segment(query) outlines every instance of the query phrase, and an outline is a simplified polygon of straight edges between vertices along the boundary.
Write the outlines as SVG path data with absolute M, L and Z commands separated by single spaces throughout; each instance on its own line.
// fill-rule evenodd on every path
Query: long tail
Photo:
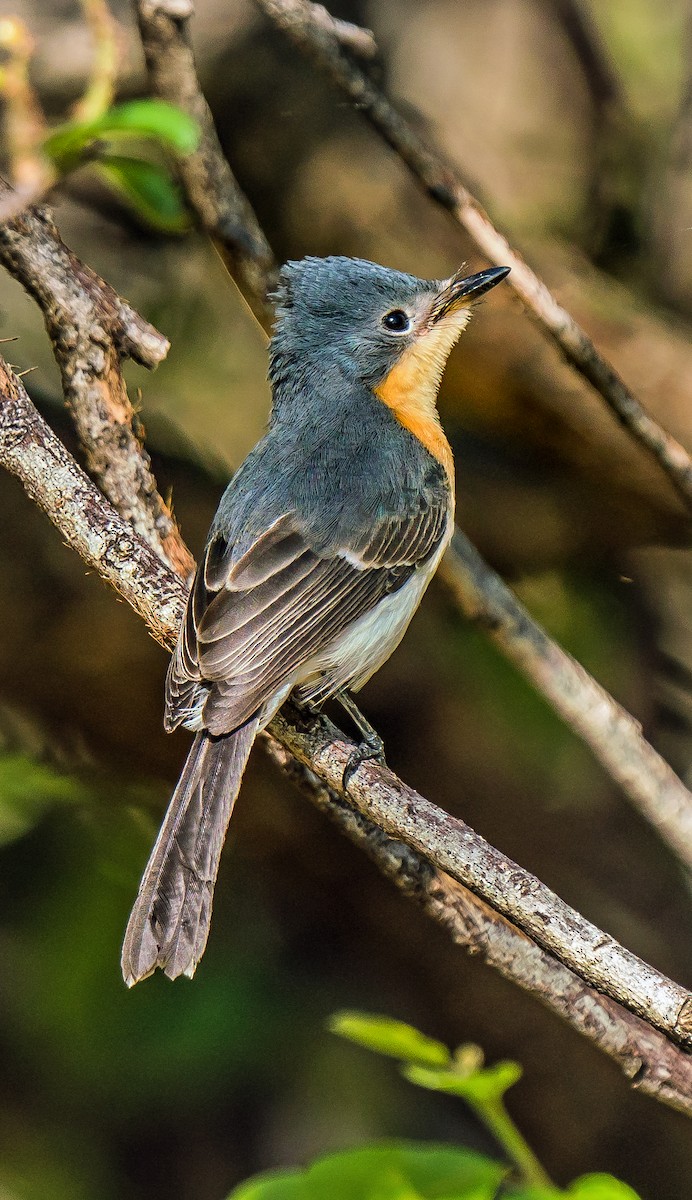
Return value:
M 215 739 L 202 731 L 196 735 L 142 879 L 125 935 L 121 961 L 123 976 L 127 985 L 131 986 L 161 967 L 171 979 L 183 974 L 192 977 L 205 948 L 210 927 L 213 893 L 222 847 L 249 754 L 260 722 L 255 718 L 233 733 Z

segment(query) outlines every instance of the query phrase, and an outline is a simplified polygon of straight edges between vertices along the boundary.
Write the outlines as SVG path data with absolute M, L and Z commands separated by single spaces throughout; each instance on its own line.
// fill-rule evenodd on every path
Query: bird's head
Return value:
M 425 280 L 366 261 L 343 257 L 309 258 L 289 263 L 282 269 L 277 296 L 277 321 L 271 348 L 270 377 L 276 382 L 285 370 L 304 362 L 312 370 L 321 363 L 325 370 L 335 363 L 346 376 L 360 381 L 389 404 L 398 392 L 416 390 L 420 400 L 428 397 L 434 402 L 448 355 L 470 318 L 473 302 L 507 276 L 509 267 L 492 268 L 467 277 L 461 270 L 445 281 Z

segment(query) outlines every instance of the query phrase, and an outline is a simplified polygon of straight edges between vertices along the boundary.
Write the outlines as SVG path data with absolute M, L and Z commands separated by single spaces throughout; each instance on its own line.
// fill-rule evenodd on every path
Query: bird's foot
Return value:
M 361 735 L 361 742 L 350 755 L 343 772 L 342 783 L 345 790 L 351 779 L 363 762 L 368 761 L 375 761 L 382 765 L 386 765 L 383 740 L 373 727 L 362 714 L 349 693 L 345 691 L 336 693 L 336 698 L 351 718 Z
M 357 747 L 353 750 L 348 759 L 342 775 L 342 787 L 346 790 L 353 776 L 362 764 L 367 761 L 375 761 L 382 766 L 386 765 L 383 739 L 371 728 L 370 734 L 366 735 Z

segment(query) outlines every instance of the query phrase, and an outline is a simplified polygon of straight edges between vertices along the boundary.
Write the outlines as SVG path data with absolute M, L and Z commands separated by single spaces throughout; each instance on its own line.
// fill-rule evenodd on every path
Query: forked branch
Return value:
M 80 261 L 63 242 L 48 210 L 31 209 L 0 227 L 0 261 L 39 304 L 62 377 L 64 395 L 74 419 L 90 472 L 97 478 L 104 493 L 140 535 L 184 577 L 188 577 L 194 563 L 170 511 L 160 495 L 142 439 L 135 431 L 135 415 L 121 369 L 125 357 L 152 369 L 166 356 L 169 341 L 122 300 L 96 273 Z M 0 180 L 0 197 L 10 190 Z

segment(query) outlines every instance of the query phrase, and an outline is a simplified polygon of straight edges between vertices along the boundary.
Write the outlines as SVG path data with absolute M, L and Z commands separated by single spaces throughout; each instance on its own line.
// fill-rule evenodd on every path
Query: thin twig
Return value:
M 351 779 L 346 797 L 342 787 L 343 768 L 355 746 L 323 718 L 282 713 L 269 730 L 282 746 L 325 782 L 344 811 L 342 819 L 357 828 L 360 818 L 346 811 L 353 801 L 366 818 L 370 854 L 391 875 L 393 853 L 407 864 L 401 881 L 453 932 L 455 939 L 478 948 L 504 973 L 536 993 L 551 992 L 556 958 L 559 983 L 551 1004 L 567 1021 L 620 1061 L 623 1068 L 662 1101 L 692 1112 L 692 1085 L 689 1056 L 649 1028 L 653 1025 L 684 1045 L 692 1043 L 692 997 L 587 922 L 529 874 L 503 856 L 462 823 L 431 805 L 381 766 L 365 763 Z M 104 499 L 35 410 L 22 385 L 0 361 L 0 463 L 19 478 L 32 498 L 44 509 L 69 544 L 136 609 L 162 644 L 173 645 L 187 593 L 181 579 L 165 566 Z M 610 1010 L 593 992 L 594 987 L 646 1021 L 643 1039 L 637 1019 L 616 1022 L 620 1007 Z M 439 872 L 465 880 L 486 904 L 448 884 Z M 497 912 L 512 917 L 529 938 L 498 920 Z M 392 837 L 413 847 L 415 854 L 391 846 Z M 566 965 L 579 980 L 559 974 Z
M 334 17 L 322 4 L 312 3 L 312 15 L 315 23 L 320 24 L 346 49 L 358 56 L 365 59 L 371 59 L 377 57 L 378 49 L 373 32 L 368 29 L 344 20 Z
M 615 107 L 625 111 L 626 101 L 621 81 L 609 56 L 607 48 L 589 8 L 582 0 L 548 0 L 547 7 L 550 14 L 556 17 L 569 41 L 572 50 L 579 64 L 588 88 L 592 103 L 600 115 Z
M 485 562 L 463 533 L 457 529 L 439 572 L 465 616 L 478 625 L 589 748 L 619 786 L 657 830 L 683 864 L 692 868 L 692 793 L 645 738 L 638 722 L 570 655 L 555 643 L 530 615 L 513 592 Z
M 19 478 L 31 499 L 47 514 L 66 542 L 122 596 L 144 620 L 157 641 L 169 648 L 174 641 L 184 613 L 186 587 L 182 580 L 110 505 L 38 413 L 21 383 L 0 357 L 0 460 L 3 466 Z
M 122 372 L 122 360 L 126 357 L 153 369 L 167 355 L 168 341 L 141 317 L 63 243 L 48 211 L 31 209 L 12 222 L 0 226 L 0 260 L 40 306 L 62 378 L 66 401 L 71 409 L 87 459 L 87 465 L 110 500 L 140 535 L 186 578 L 194 565 L 171 513 L 158 492 L 147 453 L 133 428 L 135 417 Z
M 468 233 L 491 262 L 513 268 L 508 280 L 540 327 L 554 339 L 567 361 L 591 383 L 623 426 L 647 449 L 667 474 L 688 507 L 692 507 L 692 459 L 685 448 L 664 430 L 648 413 L 612 367 L 598 352 L 592 341 L 495 226 L 463 182 L 457 168 L 450 164 L 430 139 L 424 140 L 404 119 L 380 89 L 349 56 L 322 21 L 316 20 L 310 0 L 255 0 L 262 10 L 354 103 L 409 168 L 431 197 L 443 206 Z
M 177 167 L 190 207 L 202 227 L 212 238 L 247 303 L 265 331 L 270 327 L 272 314 L 268 298 L 276 284 L 276 264 L 270 247 L 252 209 L 237 182 L 220 146 L 210 109 L 200 89 L 187 27 L 192 4 L 172 5 L 170 0 L 137 0 L 137 14 L 152 92 L 183 110 L 197 122 L 201 134 L 198 149 L 178 161 Z

